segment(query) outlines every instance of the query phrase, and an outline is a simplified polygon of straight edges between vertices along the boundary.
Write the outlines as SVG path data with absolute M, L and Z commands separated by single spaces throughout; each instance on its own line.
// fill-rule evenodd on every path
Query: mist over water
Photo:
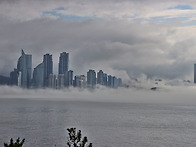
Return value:
M 131 102 L 148 103 L 171 103 L 192 104 L 196 104 L 196 97 L 195 99 L 196 92 L 196 88 L 194 85 L 188 86 L 171 86 L 167 85 L 167 86 L 158 87 L 155 91 L 150 90 L 150 87 L 130 88 L 109 89 L 109 88 L 102 87 L 95 89 L 81 89 L 73 88 L 57 90 L 53 89 L 22 89 L 17 87 L 1 86 L 0 89 L 0 98 L 19 98 L 28 99 L 55 100 L 53 101 L 60 100 L 82 101 L 99 102 L 119 102 L 123 103 L 124 102 L 128 102 L 133 103 Z
M 82 130 L 83 134 L 87 136 L 90 142 L 92 142 L 94 147 L 127 147 L 131 146 L 136 147 L 149 147 L 156 146 L 161 147 L 170 146 L 174 147 L 185 146 L 195 146 L 196 144 L 195 138 L 196 134 L 196 100 L 195 96 L 196 92 L 194 85 L 190 86 L 171 86 L 165 85 L 154 91 L 150 90 L 150 88 L 130 88 L 108 89 L 101 87 L 98 89 L 91 90 L 85 89 L 77 89 L 73 88 L 61 90 L 44 89 L 32 90 L 22 89 L 17 87 L 1 86 L 0 89 L 0 144 L 8 142 L 10 138 L 18 138 L 16 137 L 26 138 L 25 146 L 43 147 L 50 146 L 64 147 L 66 145 L 67 137 L 66 129 L 70 127 L 75 127 Z

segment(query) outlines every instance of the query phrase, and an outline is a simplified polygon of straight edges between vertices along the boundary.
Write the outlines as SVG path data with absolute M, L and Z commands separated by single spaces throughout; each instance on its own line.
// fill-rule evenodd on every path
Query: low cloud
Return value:
M 164 19 L 170 19 L 174 18 L 174 19 L 183 17 L 187 17 L 189 21 L 195 20 L 194 12 L 195 13 L 194 7 L 196 6 L 194 1 L 190 1 L 172 0 L 174 1 L 165 0 L 164 2 L 159 0 L 131 0 L 133 1 L 127 0 L 122 0 L 119 2 L 115 0 L 96 1 L 94 0 L 85 0 L 81 2 L 77 2 L 69 0 L 66 1 L 62 0 L 55 1 L 53 0 L 27 0 L 29 1 L 21 0 L 16 1 L 14 0 L 0 0 L 0 13 L 1 15 L 9 18 L 19 20 L 27 20 L 38 19 L 44 17 L 56 18 L 69 16 L 84 17 L 94 17 L 104 19 L 111 19 L 115 18 L 132 20 L 134 21 L 139 19 L 141 20 L 148 21 L 155 18 L 159 18 L 161 22 L 161 16 Z M 184 5 L 193 8 L 188 10 L 174 10 L 170 8 L 175 8 L 180 5 L 182 6 Z M 49 11 L 51 13 L 45 13 Z M 43 14 L 49 14 L 46 16 Z
M 86 0 L 82 2 L 78 3 L 71 1 L 65 1 L 61 0 L 57 2 L 52 0 L 46 1 L 31 0 L 27 2 L 23 0 L 15 1 L 6 1 L 4 0 L 0 2 L 0 31 L 2 35 L 0 37 L 0 75 L 9 76 L 9 72 L 16 67 L 17 61 L 20 56 L 20 49 L 23 48 L 26 53 L 33 55 L 33 68 L 42 62 L 44 54 L 49 53 L 53 55 L 54 67 L 54 73 L 58 72 L 58 58 L 60 53 L 65 51 L 70 53 L 70 67 L 74 72 L 74 74 L 85 74 L 90 69 L 94 69 L 97 71 L 101 69 L 105 72 L 128 80 L 132 78 L 137 78 L 142 74 L 151 79 L 157 77 L 167 79 L 187 79 L 193 81 L 193 65 L 195 62 L 196 53 L 195 49 L 196 45 L 195 35 L 196 27 L 189 25 L 184 27 L 185 19 L 179 22 L 171 21 L 164 21 L 160 23 L 150 17 L 163 17 L 172 11 L 170 18 L 185 14 L 187 19 L 194 20 L 195 18 L 191 15 L 195 13 L 194 8 L 196 4 L 192 1 L 187 2 L 181 1 L 163 1 L 165 2 L 152 0 L 146 1 L 129 1 L 125 0 L 118 2 L 114 0 L 100 1 L 99 2 Z M 72 16 L 85 17 L 87 19 L 77 20 L 67 20 L 55 14 Z M 192 6 L 190 10 L 173 9 L 180 5 Z M 49 12 L 50 16 L 43 16 L 43 12 Z
M 189 80 L 192 80 L 193 64 L 195 61 L 196 53 L 194 49 L 196 45 L 195 40 L 196 35 L 192 34 L 196 29 L 195 27 L 186 27 L 186 29 L 172 26 L 173 25 L 165 26 L 153 24 L 132 23 L 125 21 L 120 21 L 114 20 L 110 21 L 92 20 L 77 22 L 59 20 L 43 19 L 24 22 L 14 22 L 2 18 L 0 24 L 0 31 L 4 34 L 0 38 L 0 47 L 1 51 L 0 58 L 0 74 L 7 75 L 16 67 L 17 61 L 21 53 L 20 49 L 23 48 L 26 53 L 33 55 L 33 68 L 42 62 L 44 53 L 49 53 L 53 54 L 54 68 L 54 73 L 57 73 L 58 62 L 59 54 L 65 51 L 70 53 L 70 69 L 74 70 L 75 74 L 86 74 L 89 68 L 97 70 L 101 69 L 107 73 L 112 74 L 117 76 L 121 75 L 125 75 L 126 79 L 137 75 L 144 74 L 149 78 L 158 77 L 168 79 L 180 78 L 184 80 L 187 76 Z
M 194 86 L 170 86 L 166 85 L 168 86 L 161 87 L 155 91 L 149 90 L 151 89 L 125 88 L 121 88 L 116 90 L 112 89 L 98 88 L 100 89 L 90 90 L 81 90 L 73 88 L 69 89 L 61 90 L 43 89 L 39 90 L 25 90 L 17 87 L 1 86 L 0 89 L 0 98 L 3 99 L 26 99 L 26 100 L 30 99 L 39 100 L 72 101 L 78 101 L 101 102 L 119 102 L 124 103 L 122 102 L 129 103 L 166 103 L 187 104 L 191 104 L 196 103 L 195 95 L 196 87 Z

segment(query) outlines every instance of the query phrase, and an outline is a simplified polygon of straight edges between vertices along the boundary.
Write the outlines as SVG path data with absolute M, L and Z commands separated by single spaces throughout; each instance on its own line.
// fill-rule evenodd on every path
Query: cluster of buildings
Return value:
M 58 75 L 53 74 L 53 64 L 52 55 L 46 53 L 43 57 L 43 62 L 36 66 L 33 71 L 33 76 L 32 73 L 32 55 L 27 54 L 26 55 L 22 49 L 22 54 L 18 60 L 17 67 L 11 72 L 10 73 L 10 85 L 15 85 L 24 88 L 47 88 L 60 89 L 71 86 L 83 88 L 95 88 L 97 84 L 98 85 L 101 85 L 112 88 L 117 88 L 122 85 L 122 81 L 121 79 L 114 76 L 108 75 L 101 70 L 96 74 L 95 70 L 90 69 L 87 73 L 87 75 L 78 75 L 74 76 L 72 70 L 69 70 L 69 53 L 64 52 L 60 54 L 58 68 Z

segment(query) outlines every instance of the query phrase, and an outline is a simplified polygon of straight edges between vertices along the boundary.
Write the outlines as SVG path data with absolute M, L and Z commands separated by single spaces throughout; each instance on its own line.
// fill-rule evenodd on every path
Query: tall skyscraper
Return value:
M 49 77 L 50 74 L 53 74 L 53 66 L 52 55 L 48 54 L 45 54 L 43 58 L 44 70 L 44 87 L 48 87 Z
M 22 87 L 23 88 L 30 88 L 31 81 L 32 65 L 32 55 L 25 54 L 23 50 L 23 48 L 21 52 L 22 54 L 18 60 L 17 67 L 17 71 L 18 69 L 19 75 L 21 77 L 17 77 L 19 78 L 18 83 L 18 85 Z
M 64 75 L 65 76 L 64 81 L 65 79 L 65 85 L 66 87 L 73 86 L 73 71 L 71 70 L 67 71 L 66 71 Z
M 102 70 L 99 70 L 98 74 L 97 72 L 97 84 L 104 85 L 104 74 Z
M 103 85 L 106 86 L 107 86 L 108 81 L 107 76 L 107 75 L 108 74 L 104 73 L 103 78 L 103 83 L 104 81 Z
M 59 74 L 65 74 L 66 71 L 68 71 L 69 57 L 69 53 L 63 52 L 64 53 L 60 53 L 59 62 Z
M 118 78 L 118 87 L 122 87 L 122 79 L 120 78 Z
M 74 86 L 77 87 L 82 88 L 86 88 L 86 76 L 85 75 L 81 75 L 79 76 L 75 76 L 74 81 Z
M 76 75 L 74 78 L 74 85 L 73 83 L 74 87 L 80 87 L 80 76 Z
M 15 71 L 10 72 L 10 85 L 14 85 L 17 86 L 18 84 L 18 70 L 16 69 L 13 70 Z
M 194 64 L 194 83 L 196 83 L 196 64 Z
M 34 68 L 33 75 L 33 84 L 34 88 L 43 88 L 44 86 L 44 63 L 43 62 L 41 63 L 36 67 Z
M 111 77 L 113 78 L 113 83 L 112 88 L 113 88 L 117 89 L 118 87 L 118 80 L 115 76 Z
M 86 86 L 86 76 L 84 75 L 80 75 L 80 88 L 85 88 Z
M 113 77 L 110 75 L 108 75 L 108 87 L 112 88 L 113 86 Z
M 52 74 L 49 75 L 48 83 L 48 87 L 54 89 L 58 88 L 57 87 L 57 82 L 56 75 Z
M 57 80 L 57 89 L 61 89 L 64 88 L 64 74 L 59 74 Z
M 93 70 L 89 70 L 87 73 L 87 86 L 90 88 L 94 88 L 94 87 L 96 84 L 96 72 Z

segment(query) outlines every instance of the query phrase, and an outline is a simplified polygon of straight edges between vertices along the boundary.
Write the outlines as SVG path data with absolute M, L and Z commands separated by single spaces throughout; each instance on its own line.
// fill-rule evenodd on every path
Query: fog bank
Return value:
M 66 89 L 62 90 L 44 89 L 35 90 L 31 89 L 30 90 L 18 88 L 18 87 L 1 86 L 0 89 L 0 98 L 2 99 L 6 98 L 11 99 L 15 98 L 42 100 L 52 100 L 56 101 L 57 100 L 74 101 L 78 101 L 101 102 L 110 102 L 133 103 L 165 103 L 188 104 L 196 104 L 196 97 L 195 99 L 196 91 L 196 87 L 194 86 L 172 86 L 166 85 L 161 87 L 154 91 L 149 89 L 128 88 L 110 89 L 101 88 L 93 90 L 83 89 L 83 90 L 75 88 Z

